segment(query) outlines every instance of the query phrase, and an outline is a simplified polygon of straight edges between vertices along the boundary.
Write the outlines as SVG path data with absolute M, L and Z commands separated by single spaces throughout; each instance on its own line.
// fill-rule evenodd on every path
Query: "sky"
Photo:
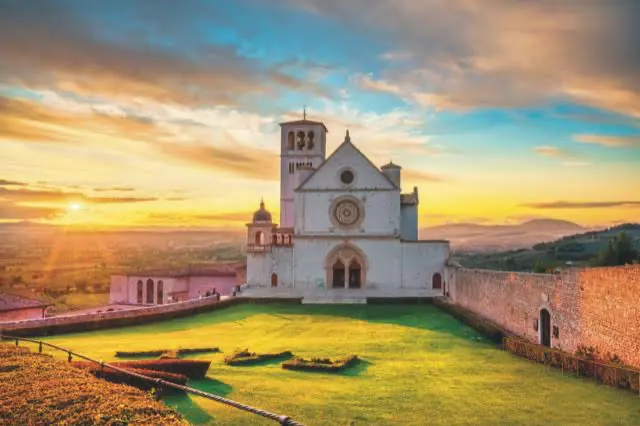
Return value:
M 102 227 L 243 227 L 263 198 L 273 216 L 278 217 L 280 122 L 300 119 L 305 105 L 308 119 L 324 122 L 328 128 L 328 153 L 342 142 L 347 128 L 355 145 L 380 166 L 391 160 L 403 167 L 403 191 L 420 188 L 420 226 L 462 222 L 501 224 L 544 218 L 571 220 L 585 226 L 604 226 L 640 220 L 640 11 L 637 0 L 543 0 L 532 2 L 501 0 L 257 0 L 222 1 L 112 0 L 107 2 L 24 0 L 0 0 L 0 222 L 29 221 L 62 225 Z

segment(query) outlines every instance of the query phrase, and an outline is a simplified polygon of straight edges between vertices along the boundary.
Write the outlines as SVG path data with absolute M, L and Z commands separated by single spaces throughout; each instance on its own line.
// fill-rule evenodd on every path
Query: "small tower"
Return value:
M 260 251 L 262 248 L 270 245 L 272 236 L 273 229 L 278 226 L 272 222 L 272 217 L 270 212 L 266 210 L 264 201 L 261 201 L 259 210 L 254 213 L 252 223 L 247 224 L 248 231 L 247 238 L 247 245 L 251 251 Z
M 301 181 L 297 175 L 300 168 L 308 173 L 308 168 L 317 169 L 324 161 L 326 157 L 326 135 L 328 131 L 325 125 L 321 122 L 307 120 L 305 109 L 302 120 L 281 123 L 281 171 L 280 204 L 280 227 L 285 228 L 294 228 L 294 210 L 293 201 L 296 185 Z
M 398 189 L 401 189 L 401 167 L 397 165 L 391 161 L 385 165 L 380 168 L 382 172 L 389 180 L 395 184 Z

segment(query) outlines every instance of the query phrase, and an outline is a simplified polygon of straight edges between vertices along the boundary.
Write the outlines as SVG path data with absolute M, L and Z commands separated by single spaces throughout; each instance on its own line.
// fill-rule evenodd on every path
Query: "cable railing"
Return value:
M 39 349 L 39 353 L 42 353 L 43 346 L 45 346 L 67 353 L 69 363 L 75 357 L 97 364 L 104 371 L 105 368 L 114 370 L 127 375 L 151 382 L 155 383 L 158 389 L 167 388 L 172 388 L 209 399 L 277 422 L 282 425 L 289 426 L 304 426 L 303 424 L 296 421 L 287 416 L 273 413 L 244 404 L 216 395 L 187 386 L 181 385 L 164 380 L 143 375 L 127 369 L 120 368 L 102 361 L 99 361 L 53 344 L 37 340 L 0 334 L 0 340 L 14 340 L 17 348 L 19 345 L 19 341 L 23 341 L 38 344 Z

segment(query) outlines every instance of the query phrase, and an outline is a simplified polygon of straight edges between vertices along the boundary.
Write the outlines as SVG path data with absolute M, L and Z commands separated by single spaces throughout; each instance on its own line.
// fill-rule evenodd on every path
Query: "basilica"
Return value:
M 247 259 L 246 282 L 241 293 L 254 297 L 303 297 L 303 303 L 323 302 L 346 297 L 366 303 L 366 297 L 408 297 L 441 295 L 446 292 L 445 264 L 449 256 L 449 242 L 444 240 L 419 240 L 418 235 L 418 188 L 402 194 L 402 168 L 392 162 L 378 168 L 359 150 L 347 131 L 344 141 L 330 156 L 326 157 L 326 137 L 328 130 L 323 123 L 310 120 L 306 119 L 281 123 L 280 198 L 280 218 L 277 224 L 263 201 L 247 227 Z

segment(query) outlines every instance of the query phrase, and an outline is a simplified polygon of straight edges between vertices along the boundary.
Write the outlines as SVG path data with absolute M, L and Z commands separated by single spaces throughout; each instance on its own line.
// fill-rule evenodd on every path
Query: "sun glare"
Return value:
M 82 209 L 82 205 L 78 203 L 72 203 L 68 205 L 68 210 L 73 211 L 78 211 Z

